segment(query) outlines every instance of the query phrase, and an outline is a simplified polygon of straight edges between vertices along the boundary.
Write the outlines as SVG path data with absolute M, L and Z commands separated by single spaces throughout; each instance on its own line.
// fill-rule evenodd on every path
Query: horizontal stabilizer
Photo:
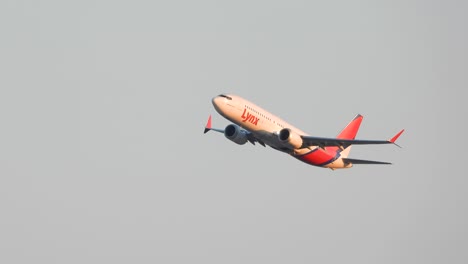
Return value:
M 346 158 L 341 159 L 346 163 L 357 164 L 381 164 L 390 165 L 393 163 L 377 161 L 365 160 L 356 159 Z

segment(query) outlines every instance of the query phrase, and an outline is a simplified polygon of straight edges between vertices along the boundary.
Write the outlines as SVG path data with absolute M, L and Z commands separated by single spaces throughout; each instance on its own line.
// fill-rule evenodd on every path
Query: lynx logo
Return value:
M 246 122 L 247 121 L 255 125 L 257 125 L 259 118 L 258 118 L 246 111 L 246 109 L 244 109 L 244 111 L 241 117 L 242 118 L 242 122 Z

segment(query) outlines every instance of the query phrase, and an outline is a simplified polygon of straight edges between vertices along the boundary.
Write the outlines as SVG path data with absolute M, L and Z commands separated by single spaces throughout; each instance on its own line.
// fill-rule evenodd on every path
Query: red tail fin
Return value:
M 361 123 L 363 119 L 363 116 L 359 114 L 340 132 L 340 133 L 337 137 L 337 138 L 342 139 L 355 139 Z
M 363 115 L 358 114 L 338 135 L 337 138 L 340 139 L 355 139 L 361 123 L 363 119 Z M 342 150 L 338 147 L 334 146 L 329 146 L 331 147 L 326 147 L 326 150 L 333 153 L 337 152 Z

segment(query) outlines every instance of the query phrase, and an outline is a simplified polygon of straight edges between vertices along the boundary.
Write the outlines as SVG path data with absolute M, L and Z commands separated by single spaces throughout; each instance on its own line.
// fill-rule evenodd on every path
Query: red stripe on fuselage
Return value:
M 336 153 L 330 153 L 326 151 L 321 148 L 318 148 L 306 154 L 300 156 L 296 156 L 296 158 L 304 162 L 312 165 L 319 166 L 326 164 L 334 160 L 335 158 Z

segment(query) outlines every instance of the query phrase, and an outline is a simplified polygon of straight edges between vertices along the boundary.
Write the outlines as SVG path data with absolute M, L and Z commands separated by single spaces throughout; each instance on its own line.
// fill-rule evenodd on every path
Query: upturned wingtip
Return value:
M 392 143 L 393 143 L 398 146 L 399 145 L 395 144 L 395 142 L 405 130 L 403 129 L 399 132 L 393 137 L 388 141 Z
M 206 133 L 211 130 L 211 126 L 212 120 L 211 122 L 212 118 L 210 114 L 206 125 L 205 126 L 204 133 Z

